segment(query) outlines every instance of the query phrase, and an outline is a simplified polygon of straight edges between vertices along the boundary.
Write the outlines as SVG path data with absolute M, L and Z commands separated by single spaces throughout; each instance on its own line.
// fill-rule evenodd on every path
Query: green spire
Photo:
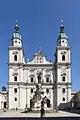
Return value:
M 67 35 L 65 34 L 64 29 L 63 20 L 61 20 L 60 32 L 59 33 L 58 40 L 61 39 L 68 39 Z
M 16 19 L 15 31 L 15 32 L 19 32 L 19 28 L 17 20 Z
M 12 36 L 12 40 L 15 39 L 23 40 L 21 38 L 21 36 L 19 32 L 19 26 L 17 21 L 16 19 L 16 24 L 14 28 L 15 30 Z
M 60 33 L 64 33 L 64 29 L 63 20 L 61 20 L 61 22 Z

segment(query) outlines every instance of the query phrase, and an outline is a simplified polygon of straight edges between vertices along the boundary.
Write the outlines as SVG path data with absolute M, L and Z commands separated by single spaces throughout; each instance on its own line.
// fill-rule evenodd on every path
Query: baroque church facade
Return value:
M 8 83 L 8 99 L 7 104 L 9 109 L 26 109 L 30 108 L 34 110 L 40 110 L 41 106 L 43 105 L 46 110 L 53 110 L 60 106 L 62 104 L 69 103 L 71 99 L 71 70 L 70 51 L 70 46 L 68 42 L 68 38 L 64 31 L 64 25 L 62 25 L 60 26 L 60 30 L 55 51 L 55 59 L 54 63 L 50 60 L 49 62 L 46 58 L 46 54 L 41 51 L 41 49 L 37 50 L 39 51 L 33 55 L 33 59 L 30 61 L 25 62 L 24 55 L 23 42 L 21 36 L 19 32 L 19 27 L 17 23 L 16 23 L 15 27 L 15 31 L 13 33 L 11 41 L 11 44 L 8 49 L 9 53 L 8 70 L 9 70 Z

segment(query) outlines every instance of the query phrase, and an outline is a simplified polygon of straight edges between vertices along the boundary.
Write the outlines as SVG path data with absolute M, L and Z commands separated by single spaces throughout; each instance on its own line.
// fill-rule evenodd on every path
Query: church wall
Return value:
M 68 96 L 67 101 L 68 102 L 70 102 L 71 98 L 71 85 L 68 85 L 67 88 L 67 98 Z
M 31 100 L 30 95 L 30 89 L 31 88 L 27 87 L 27 108 L 30 108 L 30 98 Z
M 19 94 L 18 86 L 16 85 L 9 85 L 9 109 L 13 109 L 18 108 L 18 104 L 19 98 L 18 94 Z M 17 88 L 17 93 L 14 92 L 14 88 Z M 15 101 L 15 98 L 17 98 L 17 101 Z
M 23 61 L 24 57 L 23 59 L 24 55 L 23 57 L 23 52 L 22 48 L 17 49 L 17 47 L 10 47 L 9 50 L 10 48 L 9 53 L 9 63 L 17 63 L 18 62 L 23 63 L 24 59 Z M 17 61 L 14 61 L 14 55 L 17 55 Z
M 57 52 L 57 61 L 58 63 L 62 63 L 63 62 L 63 63 L 70 62 L 70 50 L 64 50 L 67 48 L 65 48 L 62 50 L 58 49 Z M 65 56 L 65 60 L 66 61 L 62 61 L 62 57 L 63 53 Z M 67 51 L 68 51 L 68 52 L 67 53 Z
M 12 66 L 9 66 L 9 82 L 10 82 L 14 81 L 12 75 L 13 77 L 12 73 L 13 75 L 13 70 Z
M 66 72 L 67 76 L 66 74 L 66 80 L 67 82 L 71 82 L 71 68 L 69 67 L 67 67 Z
M 59 106 L 62 101 L 62 96 L 61 91 L 62 93 L 61 89 L 62 90 L 60 85 L 57 85 L 57 108 Z
M 61 106 L 59 105 L 62 104 L 70 102 L 71 98 L 71 85 L 58 85 L 57 88 L 57 107 Z M 65 88 L 65 93 L 62 92 L 62 89 Z M 63 98 L 65 98 L 65 101 L 63 101 Z M 65 106 L 64 105 L 64 107 L 65 107 Z
M 28 78 L 27 77 L 27 71 L 24 67 L 23 69 L 23 82 L 25 82 L 26 83 Z
M 19 92 L 20 98 L 20 104 L 19 109 L 25 109 L 26 107 L 26 90 L 24 86 L 22 85 L 19 86 L 19 90 L 20 94 Z
M 51 107 L 53 111 L 54 103 L 54 98 L 53 93 L 54 95 L 53 90 L 51 87 L 50 92 L 51 98 L 50 96 L 51 104 L 50 102 L 51 106 Z
M 24 82 L 23 77 L 23 68 L 24 67 L 20 66 L 19 71 L 19 82 Z
M 53 90 L 53 109 L 56 109 L 57 103 L 57 88 L 56 87 L 58 86 L 54 85 Z
M 61 67 L 57 66 L 57 82 L 62 82 L 61 75 Z

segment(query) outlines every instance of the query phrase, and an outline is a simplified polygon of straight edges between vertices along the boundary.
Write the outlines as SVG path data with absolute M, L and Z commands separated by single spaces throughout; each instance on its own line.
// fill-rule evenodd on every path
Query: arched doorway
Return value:
M 6 108 L 7 103 L 5 101 L 4 104 L 4 108 Z
M 51 100 L 47 99 L 47 107 L 50 108 L 50 101 Z

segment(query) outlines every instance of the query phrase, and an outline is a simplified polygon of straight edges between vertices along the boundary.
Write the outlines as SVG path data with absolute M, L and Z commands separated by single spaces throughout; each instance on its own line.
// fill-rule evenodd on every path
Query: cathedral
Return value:
M 1 98 L 0 101 L 0 105 L 1 107 L 1 102 L 6 102 L 8 109 L 26 109 L 39 110 L 43 105 L 45 110 L 54 110 L 62 105 L 64 106 L 65 104 L 69 105 L 68 103 L 70 102 L 71 98 L 71 70 L 70 51 L 70 46 L 68 42 L 68 37 L 65 33 L 64 31 L 64 27 L 63 23 L 60 27 L 59 36 L 58 34 L 57 43 L 55 49 L 55 60 L 53 64 L 52 60 L 48 61 L 46 58 L 46 54 L 39 48 L 37 52 L 35 54 L 34 52 L 33 58 L 31 61 L 27 60 L 27 63 L 24 56 L 23 41 L 21 36 L 19 32 L 19 27 L 17 23 L 16 23 L 13 34 L 11 40 L 11 44 L 8 49 L 9 54 L 8 63 L 8 74 L 9 72 L 8 79 L 8 93 L 5 93 L 7 97 L 6 101 L 1 101 Z M 2 91 L 5 92 L 5 90 Z

